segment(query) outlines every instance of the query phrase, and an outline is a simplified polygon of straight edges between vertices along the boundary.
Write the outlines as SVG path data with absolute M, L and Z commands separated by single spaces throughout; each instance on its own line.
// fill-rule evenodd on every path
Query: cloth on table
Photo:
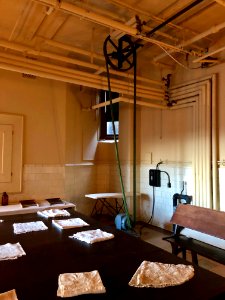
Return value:
M 41 216 L 49 218 L 50 217 L 66 216 L 70 216 L 70 213 L 64 209 L 50 209 L 46 210 L 38 211 L 37 214 Z
M 61 229 L 77 228 L 78 227 L 89 226 L 89 224 L 84 221 L 80 218 L 69 218 L 71 219 L 54 220 L 52 220 L 52 223 Z
M 0 293 L 0 300 L 18 300 L 15 289 L 2 293 Z
M 26 255 L 26 254 L 23 249 L 19 242 L 14 244 L 9 243 L 2 245 L 0 245 L 0 260 L 7 260 L 18 259 L 16 258 L 23 256 L 21 255 Z
M 62 297 L 73 297 L 78 295 L 87 294 L 92 294 L 105 293 L 106 291 L 98 271 L 96 270 L 90 272 L 74 273 L 68 273 L 60 274 L 58 280 L 58 285 L 57 296 Z
M 95 229 L 97 230 L 92 230 L 84 231 L 73 234 L 70 238 L 74 238 L 87 243 L 91 244 L 97 242 L 103 241 L 114 238 L 114 235 L 111 233 L 106 232 L 101 230 L 102 229 Z
M 139 287 L 146 287 L 163 288 L 163 287 L 179 285 L 191 279 L 194 275 L 194 270 L 193 266 L 189 265 L 177 264 L 178 265 L 170 264 L 166 264 L 158 262 L 143 261 L 133 276 L 129 283 L 130 286 Z
M 14 232 L 15 234 L 19 234 L 24 233 L 35 231 L 47 230 L 49 228 L 41 221 L 36 221 L 34 222 L 16 223 L 13 224 Z

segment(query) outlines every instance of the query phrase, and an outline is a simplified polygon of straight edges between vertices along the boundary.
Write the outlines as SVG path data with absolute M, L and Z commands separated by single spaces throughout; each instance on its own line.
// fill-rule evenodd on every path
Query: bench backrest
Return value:
M 170 221 L 172 224 L 176 224 L 183 227 L 188 228 L 204 233 L 223 239 L 225 239 L 225 212 L 218 211 L 188 204 L 179 204 L 176 209 Z

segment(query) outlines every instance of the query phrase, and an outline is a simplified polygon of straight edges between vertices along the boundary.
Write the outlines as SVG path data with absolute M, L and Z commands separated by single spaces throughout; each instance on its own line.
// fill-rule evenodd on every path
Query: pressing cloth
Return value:
M 84 221 L 80 218 L 69 218 L 71 219 L 56 220 L 52 220 L 52 223 L 61 229 L 66 229 L 79 227 L 88 226 L 90 225 Z
M 16 259 L 21 256 L 26 254 L 23 249 L 20 243 L 10 244 L 12 243 L 6 243 L 8 244 L 0 245 L 0 260 L 9 260 Z
M 34 231 L 46 230 L 49 228 L 41 221 L 37 221 L 35 222 L 18 223 L 14 223 L 13 225 L 14 231 L 15 234 L 19 234 Z
M 179 285 L 190 279 L 194 276 L 194 270 L 193 266 L 189 265 L 185 265 L 179 264 L 175 265 L 171 264 L 166 264 L 155 262 L 143 261 L 133 276 L 129 283 L 130 286 L 139 287 L 148 287 L 161 288 L 163 287 Z
M 49 209 L 47 210 L 39 211 L 36 213 L 44 217 L 51 217 L 66 216 L 70 216 L 70 213 L 64 209 Z
M 16 293 L 16 292 L 13 288 L 13 290 L 8 291 L 4 293 L 1 293 L 0 296 L 0 300 L 18 300 Z
M 58 280 L 58 285 L 57 296 L 62 297 L 71 297 L 83 294 L 90 294 L 105 293 L 106 291 L 98 271 L 96 270 L 90 272 L 76 273 L 68 273 L 60 274 Z
M 101 230 L 102 229 L 97 229 L 95 230 L 91 230 L 79 232 L 71 236 L 70 237 L 70 238 L 74 238 L 87 243 L 91 244 L 97 242 L 103 241 L 114 238 L 114 235 Z

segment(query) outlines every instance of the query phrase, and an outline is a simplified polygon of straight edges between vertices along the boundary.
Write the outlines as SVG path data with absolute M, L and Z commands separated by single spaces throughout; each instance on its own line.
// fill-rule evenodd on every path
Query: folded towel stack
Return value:
M 78 295 L 87 294 L 94 294 L 105 293 L 106 291 L 98 271 L 96 269 L 95 271 L 79 273 L 68 273 L 60 274 L 58 280 L 58 285 L 57 296 L 62 297 L 73 297 Z
M 8 244 L 0 245 L 0 260 L 9 260 L 18 259 L 16 258 L 23 256 L 21 255 L 26 255 L 26 254 L 23 249 L 20 243 L 10 244 L 12 243 L 6 243 Z
M 4 293 L 1 293 L 0 296 L 0 300 L 18 300 L 15 289 L 8 291 Z
M 177 264 L 178 265 L 171 264 L 167 264 L 156 262 L 143 261 L 133 276 L 129 283 L 130 286 L 139 287 L 146 287 L 161 288 L 163 287 L 179 285 L 191 279 L 194 275 L 194 270 L 193 266 L 189 265 Z
M 114 235 L 101 230 L 102 229 L 97 229 L 95 230 L 91 230 L 79 232 L 71 236 L 70 237 L 70 238 L 74 238 L 87 243 L 91 244 L 97 242 L 103 241 L 114 238 Z
M 15 235 L 16 234 L 27 233 L 27 232 L 36 231 L 46 230 L 49 228 L 41 221 L 38 221 L 34 222 L 18 223 L 14 223 L 13 226 Z
M 79 218 L 69 218 L 71 219 L 56 220 L 52 220 L 52 223 L 61 229 L 77 228 L 78 227 L 88 226 L 90 225 L 81 219 Z
M 38 211 L 37 214 L 41 216 L 49 218 L 50 217 L 66 216 L 70 216 L 70 213 L 64 209 L 50 209 L 46 210 Z

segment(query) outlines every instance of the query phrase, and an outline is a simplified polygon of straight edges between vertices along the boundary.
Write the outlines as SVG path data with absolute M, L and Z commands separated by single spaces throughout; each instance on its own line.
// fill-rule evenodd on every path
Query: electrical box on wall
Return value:
M 149 172 L 149 185 L 152 186 L 157 187 L 161 187 L 161 171 L 157 169 L 150 169 Z

